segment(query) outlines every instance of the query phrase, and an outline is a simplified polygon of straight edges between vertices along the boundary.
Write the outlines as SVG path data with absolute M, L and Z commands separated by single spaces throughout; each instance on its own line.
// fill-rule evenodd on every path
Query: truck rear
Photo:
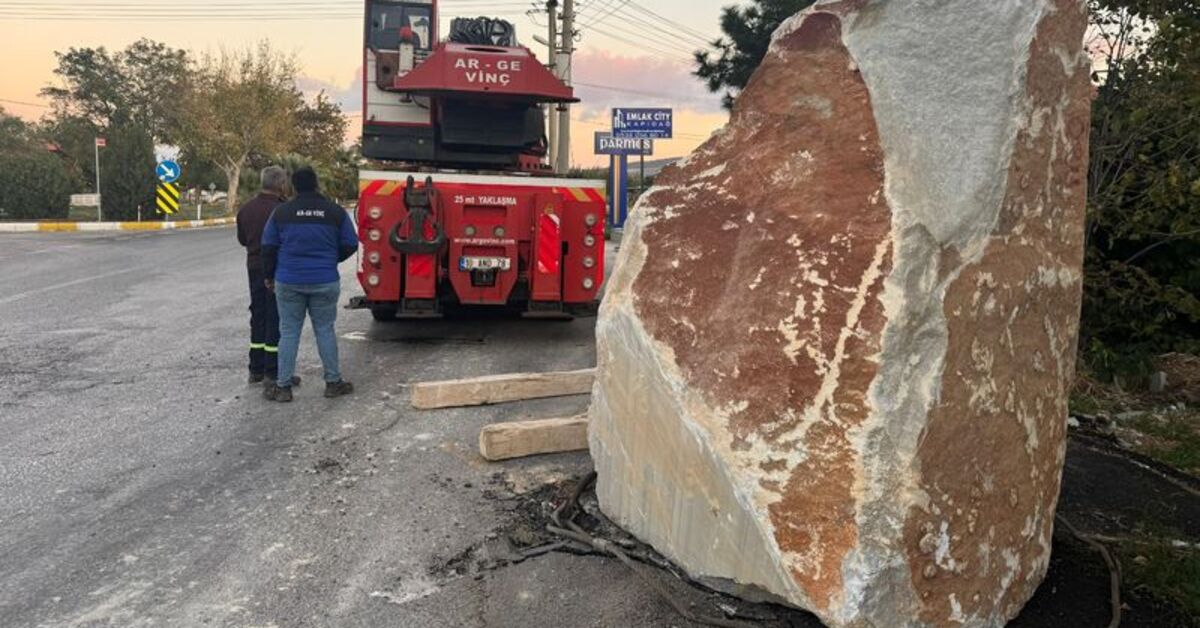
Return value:
M 353 303 L 370 308 L 376 318 L 439 316 L 450 304 L 512 307 L 529 316 L 564 317 L 594 312 L 604 272 L 604 181 L 561 178 L 546 163 L 548 147 L 545 120 L 548 111 L 557 115 L 577 99 L 572 90 L 517 41 L 515 28 L 504 20 L 454 18 L 448 39 L 439 42 L 436 0 L 366 0 L 363 73 L 363 154 L 381 169 L 361 172 L 358 225 L 363 246 L 359 278 L 365 294 Z
M 531 317 L 565 317 L 594 314 L 604 269 L 604 181 L 527 176 L 365 171 L 360 174 L 360 196 L 357 219 L 362 251 L 358 276 L 365 294 L 356 304 L 370 308 L 376 319 L 440 316 L 449 305 L 506 306 Z

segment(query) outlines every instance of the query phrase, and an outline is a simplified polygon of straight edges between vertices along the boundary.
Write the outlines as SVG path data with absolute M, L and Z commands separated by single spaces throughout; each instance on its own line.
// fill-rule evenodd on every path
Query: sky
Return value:
M 307 93 L 324 90 L 347 111 L 355 136 L 361 123 L 362 0 L 179 0 L 158 4 L 135 0 L 0 0 L 0 59 L 6 60 L 0 78 L 0 106 L 10 113 L 35 120 L 48 111 L 38 91 L 54 82 L 55 52 L 74 47 L 105 47 L 115 51 L 142 37 L 201 53 L 249 47 L 265 39 L 279 50 L 295 55 L 302 72 L 298 86 Z M 675 139 L 657 141 L 654 158 L 685 155 L 727 120 L 718 96 L 708 92 L 691 74 L 690 51 L 719 35 L 718 19 L 721 7 L 739 0 L 577 0 L 579 32 L 572 79 L 581 102 L 572 109 L 572 163 L 584 166 L 600 165 L 608 159 L 592 155 L 592 132 L 609 128 L 611 106 L 673 107 L 675 111 Z M 515 23 L 519 40 L 545 60 L 545 47 L 533 40 L 533 35 L 546 36 L 546 13 L 531 10 L 545 5 L 527 0 L 439 0 L 440 33 L 446 33 L 450 17 L 483 15 L 505 18 Z

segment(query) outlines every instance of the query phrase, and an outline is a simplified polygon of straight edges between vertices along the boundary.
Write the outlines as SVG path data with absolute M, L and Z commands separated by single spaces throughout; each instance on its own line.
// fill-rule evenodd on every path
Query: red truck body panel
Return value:
M 529 312 L 566 312 L 595 306 L 603 278 L 605 193 L 603 181 L 517 176 L 363 171 L 360 175 L 360 196 L 356 219 L 363 248 L 358 275 L 368 305 L 375 309 L 395 308 L 400 315 L 428 315 L 447 302 L 471 305 L 514 306 Z M 393 231 L 403 239 L 411 236 L 404 193 L 409 175 L 423 188 L 425 177 L 431 177 L 435 191 L 431 221 L 425 224 L 425 239 L 433 239 L 439 230 L 446 241 L 437 253 L 401 253 L 390 242 Z

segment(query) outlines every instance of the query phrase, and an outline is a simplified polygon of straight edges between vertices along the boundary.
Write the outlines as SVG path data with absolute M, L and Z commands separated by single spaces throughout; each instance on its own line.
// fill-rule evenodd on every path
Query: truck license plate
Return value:
M 459 267 L 460 271 L 489 270 L 509 270 L 511 262 L 509 258 L 503 257 L 486 257 L 460 256 Z

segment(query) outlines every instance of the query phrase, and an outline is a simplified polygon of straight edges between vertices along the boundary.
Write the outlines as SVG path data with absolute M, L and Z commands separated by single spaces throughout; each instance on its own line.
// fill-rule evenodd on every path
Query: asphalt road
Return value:
M 594 364 L 593 321 L 470 320 L 376 324 L 366 312 L 341 312 L 339 326 L 343 373 L 359 387 L 355 396 L 329 401 L 321 396 L 319 360 L 306 330 L 298 371 L 307 381 L 290 405 L 268 403 L 244 380 L 248 322 L 244 258 L 229 228 L 152 234 L 0 234 L 0 628 L 35 626 L 150 626 L 651 627 L 688 626 L 639 579 L 614 560 L 555 553 L 494 569 L 496 540 L 526 537 L 544 525 L 549 506 L 591 467 L 585 452 L 491 464 L 476 454 L 478 429 L 489 422 L 577 414 L 588 405 L 584 396 L 476 408 L 418 412 L 406 403 L 408 382 L 507 372 L 582 368 Z M 1112 520 L 1176 528 L 1192 536 L 1197 503 L 1191 494 L 1137 462 L 1077 444 L 1069 449 L 1060 511 L 1088 531 L 1108 532 Z M 1057 533 L 1049 577 L 1014 626 L 1103 625 L 1107 620 L 1107 570 L 1097 554 Z M 1174 626 L 1176 611 L 1133 598 L 1127 625 Z M 702 612 L 714 613 L 713 599 L 658 572 L 646 571 Z M 819 627 L 811 615 L 773 611 L 768 626 Z M 343 266 L 343 302 L 356 292 L 351 261 Z M 760 608 L 733 602 L 744 613 L 761 616 Z M 1136 502 L 1114 502 L 1113 495 L 1138 495 Z
M 586 396 L 473 409 L 417 412 L 406 405 L 408 382 L 517 371 L 582 368 L 595 363 L 591 319 L 559 322 L 504 320 L 375 324 L 365 312 L 341 311 L 339 323 L 343 371 L 359 390 L 347 399 L 322 398 L 319 362 L 307 328 L 297 370 L 307 381 L 291 405 L 269 404 L 244 380 L 248 322 L 244 257 L 229 228 L 141 234 L 18 234 L 0 236 L 0 626 L 687 626 L 618 562 L 556 553 L 492 571 L 476 571 L 460 560 L 516 520 L 512 497 L 589 470 L 586 454 L 570 454 L 488 465 L 476 454 L 477 430 L 488 422 L 575 413 L 587 406 Z M 343 266 L 343 302 L 356 292 L 351 260 Z

